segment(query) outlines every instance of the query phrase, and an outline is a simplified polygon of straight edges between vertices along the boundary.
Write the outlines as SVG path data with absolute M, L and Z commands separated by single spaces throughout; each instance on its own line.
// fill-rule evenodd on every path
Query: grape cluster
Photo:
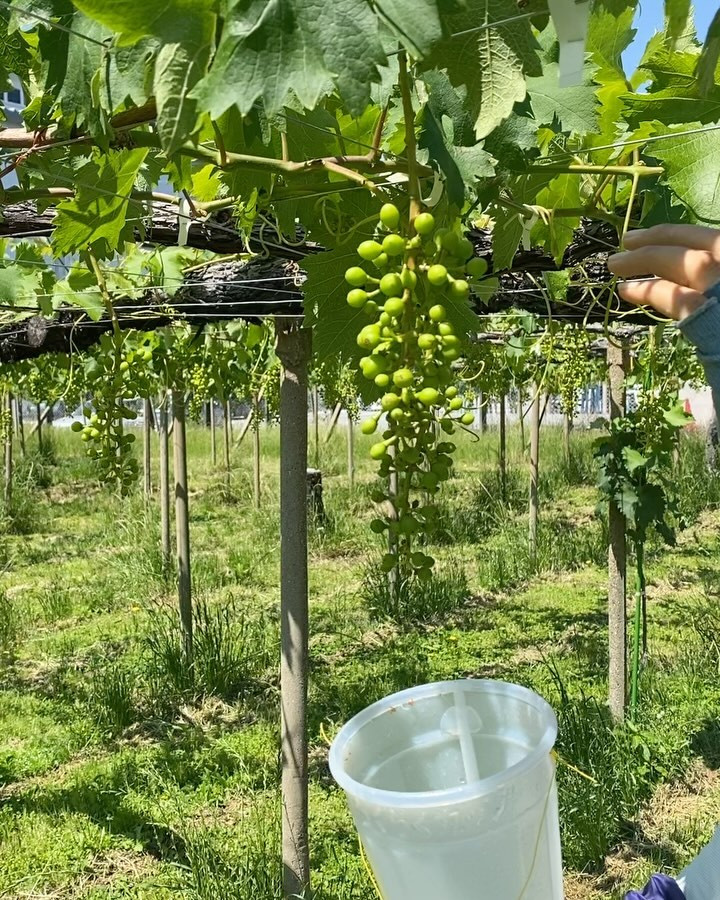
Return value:
M 540 349 L 541 355 L 552 364 L 552 370 L 548 385 L 551 390 L 558 395 L 562 412 L 570 416 L 574 415 L 580 392 L 591 383 L 601 377 L 599 360 L 592 352 L 592 338 L 585 328 L 570 324 L 548 329 L 542 339 Z
M 452 322 L 452 310 L 468 301 L 471 279 L 482 277 L 488 271 L 485 261 L 473 257 L 473 244 L 460 233 L 459 223 L 452 227 L 437 227 L 433 214 L 425 211 L 415 216 L 406 234 L 401 230 L 400 211 L 389 202 L 381 208 L 377 239 L 361 242 L 357 249 L 362 264 L 348 268 L 344 277 L 350 287 L 346 300 L 353 309 L 361 309 L 371 321 L 356 335 L 359 347 L 367 353 L 360 361 L 361 376 L 373 383 L 382 410 L 361 425 L 364 434 L 374 434 L 384 418 L 381 438 L 369 450 L 388 486 L 372 495 L 376 503 L 390 502 L 391 514 L 374 520 L 370 526 L 378 534 L 388 533 L 390 550 L 382 560 L 384 571 L 398 570 L 404 578 L 413 573 L 422 579 L 429 579 L 434 560 L 423 552 L 413 550 L 413 537 L 428 534 L 436 524 L 438 512 L 431 499 L 450 475 L 454 443 L 438 439 L 438 428 L 446 435 L 452 435 L 458 425 L 469 426 L 474 414 L 463 411 L 464 401 L 458 394 L 452 365 L 461 355 L 461 341 Z M 397 482 L 397 488 L 390 497 L 390 482 Z
M 83 408 L 83 414 L 88 420 L 87 425 L 76 421 L 72 426 L 72 430 L 81 434 L 81 438 L 87 445 L 86 453 L 92 459 L 97 460 L 101 481 L 108 484 L 117 483 L 123 496 L 128 494 L 138 475 L 138 464 L 132 453 L 131 447 L 135 440 L 135 435 L 124 431 L 123 419 L 136 419 L 136 412 L 124 404 L 123 397 L 135 393 L 131 386 L 133 377 L 130 363 L 141 354 L 144 362 L 153 356 L 150 348 L 131 354 L 123 352 L 123 336 L 108 334 L 102 336 L 99 349 L 86 373 L 91 381 L 92 396 L 91 403 Z
M 0 408 L 0 443 L 4 444 L 12 433 L 12 413 L 8 405 L 7 399 L 7 395 L 3 394 L 1 401 L 2 405 Z
M 188 387 L 190 388 L 190 394 L 188 406 L 188 410 L 190 417 L 196 420 L 200 420 L 203 410 L 203 406 L 212 397 L 212 379 L 208 367 L 201 362 L 193 364 L 189 370 L 187 378 Z

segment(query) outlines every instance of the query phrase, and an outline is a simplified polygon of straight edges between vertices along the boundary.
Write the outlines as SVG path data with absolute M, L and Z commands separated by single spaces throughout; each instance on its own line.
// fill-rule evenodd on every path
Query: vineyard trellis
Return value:
M 297 897 L 309 888 L 307 753 L 308 624 L 306 499 L 308 367 L 339 361 L 353 370 L 361 403 L 380 402 L 380 440 L 373 447 L 389 512 L 374 523 L 389 547 L 382 563 L 396 591 L 405 579 L 432 579 L 432 559 L 418 547 L 418 535 L 431 532 L 437 515 L 432 499 L 451 472 L 454 431 L 472 424 L 455 381 L 477 379 L 481 396 L 500 399 L 500 490 L 507 492 L 506 397 L 511 383 L 532 384 L 530 545 L 537 550 L 540 403 L 551 387 L 553 323 L 601 324 L 614 347 L 613 323 L 652 326 L 655 317 L 621 303 L 604 261 L 630 227 L 665 221 L 719 221 L 713 193 L 705 190 L 720 150 L 715 110 L 720 31 L 713 27 L 704 48 L 693 30 L 687 2 L 667 0 L 666 33 L 650 42 L 641 66 L 646 89 L 636 91 L 623 70 L 621 53 L 631 40 L 636 0 L 598 0 L 590 16 L 587 60 L 575 86 L 560 88 L 557 35 L 546 9 L 532 0 L 522 13 L 514 0 L 472 0 L 464 5 L 403 0 L 321 5 L 322 16 L 299 0 L 276 4 L 229 4 L 219 12 L 210 0 L 171 0 L 161 3 L 49 0 L 41 5 L 10 0 L 0 4 L 0 82 L 16 74 L 30 93 L 22 128 L 0 130 L 2 176 L 18 180 L 0 192 L 0 234 L 5 252 L 0 274 L 0 351 L 4 380 L 5 501 L 12 502 L 12 393 L 23 369 L 50 354 L 63 354 L 73 365 L 36 372 L 33 400 L 59 382 L 93 399 L 83 436 L 106 481 L 117 479 L 127 491 L 135 475 L 124 399 L 140 387 L 144 399 L 160 393 L 160 489 L 163 558 L 170 556 L 168 396 L 172 397 L 178 582 L 186 662 L 191 672 L 193 654 L 188 491 L 185 442 L 186 387 L 194 403 L 223 402 L 226 472 L 230 454 L 229 389 L 233 379 L 252 395 L 256 458 L 259 464 L 259 369 L 273 370 L 264 323 L 274 320 L 282 376 L 278 380 L 281 439 L 281 710 L 284 894 Z M 636 417 L 622 416 L 621 360 L 609 349 L 612 412 L 609 438 L 600 450 L 610 514 L 611 710 L 619 720 L 626 704 L 623 522 L 630 528 L 638 575 L 638 620 L 644 600 L 643 548 L 648 526 L 666 531 L 669 486 L 658 476 L 685 420 L 674 401 L 677 384 L 655 377 L 674 358 L 663 335 L 636 353 L 645 399 Z M 500 328 L 500 351 L 475 361 L 471 335 Z M 637 704 L 639 625 L 635 630 L 633 705 Z M 539 322 L 546 322 L 552 348 L 543 356 Z M 581 375 L 565 365 L 564 377 L 575 386 Z M 666 423 L 659 435 L 647 426 L 648 418 Z M 673 380 L 689 370 L 680 358 Z M 260 504 L 259 466 L 253 493 Z M 81 374 L 72 367 L 86 350 Z M 155 190 L 163 178 L 173 193 Z M 247 323 L 230 334 L 233 319 Z

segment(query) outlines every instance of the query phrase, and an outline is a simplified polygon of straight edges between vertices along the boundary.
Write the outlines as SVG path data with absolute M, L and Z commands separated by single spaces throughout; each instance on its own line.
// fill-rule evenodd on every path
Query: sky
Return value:
M 639 8 L 636 18 L 635 25 L 637 32 L 635 39 L 623 56 L 626 74 L 631 74 L 636 67 L 642 55 L 647 42 L 654 32 L 663 28 L 664 0 L 640 0 Z M 711 21 L 720 4 L 714 0 L 695 0 L 692 4 L 694 12 L 696 26 L 699 38 L 704 41 Z

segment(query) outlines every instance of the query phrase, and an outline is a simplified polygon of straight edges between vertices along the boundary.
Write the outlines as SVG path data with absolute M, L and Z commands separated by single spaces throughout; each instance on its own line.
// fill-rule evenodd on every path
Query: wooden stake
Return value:
M 41 413 L 40 403 L 36 403 L 36 423 L 35 427 L 32 431 L 37 431 L 38 439 L 38 447 L 41 452 L 43 448 L 43 442 L 42 425 L 43 417 Z
M 231 436 L 230 401 L 226 399 L 224 406 L 224 417 L 223 421 L 224 433 L 224 461 L 226 477 L 226 481 L 229 487 L 231 470 L 230 459 Z
M 143 402 L 143 455 L 144 477 L 144 495 L 146 500 L 150 499 L 152 488 L 151 461 L 151 425 L 152 407 L 149 399 L 145 398 Z
M 276 350 L 283 367 L 280 392 L 280 470 L 281 536 L 281 701 L 283 897 L 287 899 L 308 895 L 310 884 L 308 825 L 308 747 L 307 724 L 308 636 L 307 506 L 306 489 L 308 421 L 307 408 L 307 373 L 311 342 L 310 331 L 300 327 L 300 320 L 276 320 L 277 343 Z
M 216 427 L 215 402 L 211 399 L 209 402 L 209 423 L 210 431 L 211 453 L 211 458 L 212 466 L 215 467 L 217 463 Z
M 563 451 L 566 462 L 570 463 L 571 453 L 571 434 L 573 426 L 573 418 L 571 414 L 565 413 L 563 421 Z
M 541 404 L 539 386 L 533 385 L 534 395 L 531 410 L 530 437 L 530 483 L 529 506 L 529 537 L 531 554 L 535 559 L 537 552 L 537 537 L 539 510 L 538 487 L 539 463 L 540 415 L 540 408 Z
M 260 432 L 260 413 L 259 398 L 257 393 L 253 399 L 253 491 L 254 505 L 255 509 L 259 509 L 261 505 L 261 455 Z
M 348 479 L 349 487 L 352 492 L 354 488 L 355 469 L 354 462 L 354 423 L 349 411 L 347 414 L 347 453 Z
M 502 498 L 504 502 L 507 498 L 507 470 L 506 447 L 506 398 L 504 394 L 499 397 L 499 463 Z
M 609 629 L 609 705 L 612 718 L 618 723 L 624 720 L 626 712 L 627 686 L 627 634 L 626 611 L 626 522 L 623 514 L 615 502 L 610 502 L 609 507 L 608 615 Z M 611 421 L 624 416 L 626 403 L 624 383 L 627 364 L 627 350 L 611 341 L 607 349 L 609 399 Z
M 26 452 L 24 429 L 24 419 L 22 402 L 22 398 L 15 396 L 15 412 L 17 427 L 17 433 L 19 438 L 21 454 L 25 458 Z
M 313 424 L 314 428 L 314 468 L 320 469 L 320 448 L 319 425 L 319 392 L 317 386 L 314 386 L 312 394 Z M 326 444 L 328 439 L 326 436 Z
M 168 414 L 169 396 L 167 390 L 161 399 L 158 426 L 159 448 L 159 497 L 161 517 L 161 549 L 164 566 L 168 572 L 171 562 L 170 507 L 168 432 Z
M 9 506 L 12 500 L 13 464 L 13 402 L 12 393 L 8 391 L 5 398 L 7 417 L 7 427 L 4 444 L 4 498 L 5 504 Z
M 193 664 L 193 627 L 191 585 L 187 459 L 186 436 L 186 422 L 184 392 L 173 388 L 172 396 L 174 427 L 173 432 L 175 487 L 175 505 L 179 608 L 186 665 L 191 669 Z

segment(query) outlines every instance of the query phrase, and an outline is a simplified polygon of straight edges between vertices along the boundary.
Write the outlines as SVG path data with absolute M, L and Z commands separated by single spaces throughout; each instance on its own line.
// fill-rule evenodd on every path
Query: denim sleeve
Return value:
M 714 405 L 717 417 L 720 421 L 720 283 L 706 292 L 708 299 L 704 304 L 679 323 L 679 327 L 682 332 L 697 348 L 699 359 L 703 365 L 708 382 L 712 390 Z

